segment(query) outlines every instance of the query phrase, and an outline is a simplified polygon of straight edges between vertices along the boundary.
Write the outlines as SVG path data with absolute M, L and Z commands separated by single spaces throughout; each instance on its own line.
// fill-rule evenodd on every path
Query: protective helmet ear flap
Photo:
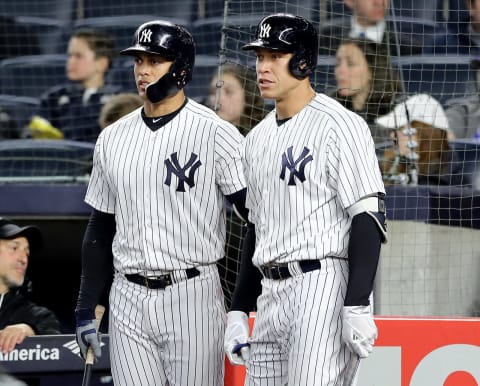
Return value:
M 308 57 L 302 53 L 298 52 L 292 57 L 289 63 L 289 69 L 292 75 L 297 79 L 301 80 L 307 77 L 313 73 L 316 64 L 309 63 Z
M 168 96 L 176 94 L 179 90 L 176 86 L 175 80 L 174 80 L 172 75 L 170 72 L 161 77 L 157 82 L 151 83 L 146 87 L 146 94 L 149 101 L 153 103 L 158 103 L 164 99 Z
M 193 69 L 188 70 L 176 61 L 173 62 L 169 71 L 161 78 L 157 82 L 149 84 L 146 89 L 146 95 L 150 102 L 154 103 L 158 103 L 168 96 L 174 95 L 187 84 L 191 80 Z

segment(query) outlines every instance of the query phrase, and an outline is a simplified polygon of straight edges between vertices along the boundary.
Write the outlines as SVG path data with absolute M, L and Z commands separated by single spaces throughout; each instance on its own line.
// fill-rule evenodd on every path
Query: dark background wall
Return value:
M 74 333 L 74 312 L 81 274 L 81 244 L 88 218 L 46 218 L 42 219 L 30 218 L 22 218 L 13 220 L 20 225 L 33 224 L 40 228 L 44 237 L 44 247 L 42 253 L 31 257 L 27 273 L 32 283 L 32 290 L 29 297 L 37 303 L 45 306 L 54 311 L 62 324 L 64 333 Z

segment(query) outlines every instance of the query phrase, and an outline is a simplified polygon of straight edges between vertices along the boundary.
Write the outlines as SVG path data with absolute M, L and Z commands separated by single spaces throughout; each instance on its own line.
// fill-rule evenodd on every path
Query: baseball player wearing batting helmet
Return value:
M 231 362 L 237 364 L 247 363 L 246 385 L 354 385 L 359 359 L 370 355 L 377 335 L 370 299 L 382 241 L 386 240 L 384 197 L 385 192 L 369 128 L 363 119 L 324 94 L 317 94 L 312 87 L 309 78 L 316 66 L 317 50 L 317 32 L 310 22 L 300 17 L 288 14 L 274 14 L 264 18 L 258 26 L 254 41 L 244 46 L 244 50 L 253 50 L 256 55 L 257 81 L 262 97 L 275 100 L 275 108 L 247 135 L 244 150 L 244 170 L 247 183 L 247 205 L 250 223 L 244 243 L 240 272 L 227 321 L 224 347 Z M 257 312 L 253 332 L 250 338 L 246 314 L 256 307 Z
M 93 312 L 113 270 L 113 277 L 109 297 L 109 322 L 111 371 L 115 385 L 222 385 L 224 361 L 223 342 L 226 313 L 216 262 L 223 256 L 225 237 L 225 197 L 244 215 L 245 187 L 241 158 L 243 137 L 234 126 L 221 119 L 211 110 L 187 98 L 183 88 L 192 78 L 195 55 L 194 41 L 190 33 L 183 27 L 162 21 L 153 21 L 141 25 L 135 33 L 133 45 L 121 52 L 134 57 L 134 74 L 139 95 L 145 101 L 142 106 L 104 129 L 97 140 L 94 156 L 94 165 L 85 200 L 94 209 L 84 236 L 82 255 L 82 278 L 76 310 L 77 337 L 83 356 L 90 345 L 97 357 L 102 355 Z

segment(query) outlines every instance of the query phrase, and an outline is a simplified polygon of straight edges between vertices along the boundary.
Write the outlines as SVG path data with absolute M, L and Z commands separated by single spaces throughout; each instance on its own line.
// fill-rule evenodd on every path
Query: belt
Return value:
M 131 282 L 144 286 L 150 289 L 163 289 L 170 285 L 179 281 L 180 280 L 175 279 L 173 273 L 154 276 L 150 276 L 148 277 L 137 274 L 125 274 L 126 279 Z M 196 267 L 190 268 L 183 271 L 186 275 L 186 278 L 189 279 L 198 276 L 200 272 Z
M 279 280 L 291 278 L 291 277 L 299 274 L 295 272 L 295 268 L 292 266 L 296 264 L 300 271 L 304 273 L 319 269 L 321 268 L 321 264 L 319 260 L 301 260 L 296 262 L 290 263 L 271 265 L 261 266 L 260 270 L 265 278 L 275 280 Z

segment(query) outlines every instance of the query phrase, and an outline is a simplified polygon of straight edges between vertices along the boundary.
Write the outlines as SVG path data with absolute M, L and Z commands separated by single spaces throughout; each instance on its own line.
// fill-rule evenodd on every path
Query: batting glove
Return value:
M 77 321 L 76 332 L 76 340 L 81 352 L 81 356 L 86 360 L 87 351 L 89 347 L 91 347 L 96 361 L 101 357 L 101 348 L 99 334 L 96 327 L 96 321 L 93 319 L 90 320 L 81 320 Z
M 230 311 L 227 315 L 227 323 L 224 342 L 224 349 L 230 361 L 233 365 L 245 365 L 245 361 L 249 359 L 250 351 L 249 344 L 247 343 L 249 336 L 249 327 L 247 314 L 241 311 Z
M 373 319 L 373 317 L 370 306 L 345 306 L 343 309 L 343 323 L 342 336 L 343 340 L 347 346 L 352 352 L 357 354 L 361 358 L 367 358 L 373 349 L 373 345 L 378 335 L 378 331 Z

